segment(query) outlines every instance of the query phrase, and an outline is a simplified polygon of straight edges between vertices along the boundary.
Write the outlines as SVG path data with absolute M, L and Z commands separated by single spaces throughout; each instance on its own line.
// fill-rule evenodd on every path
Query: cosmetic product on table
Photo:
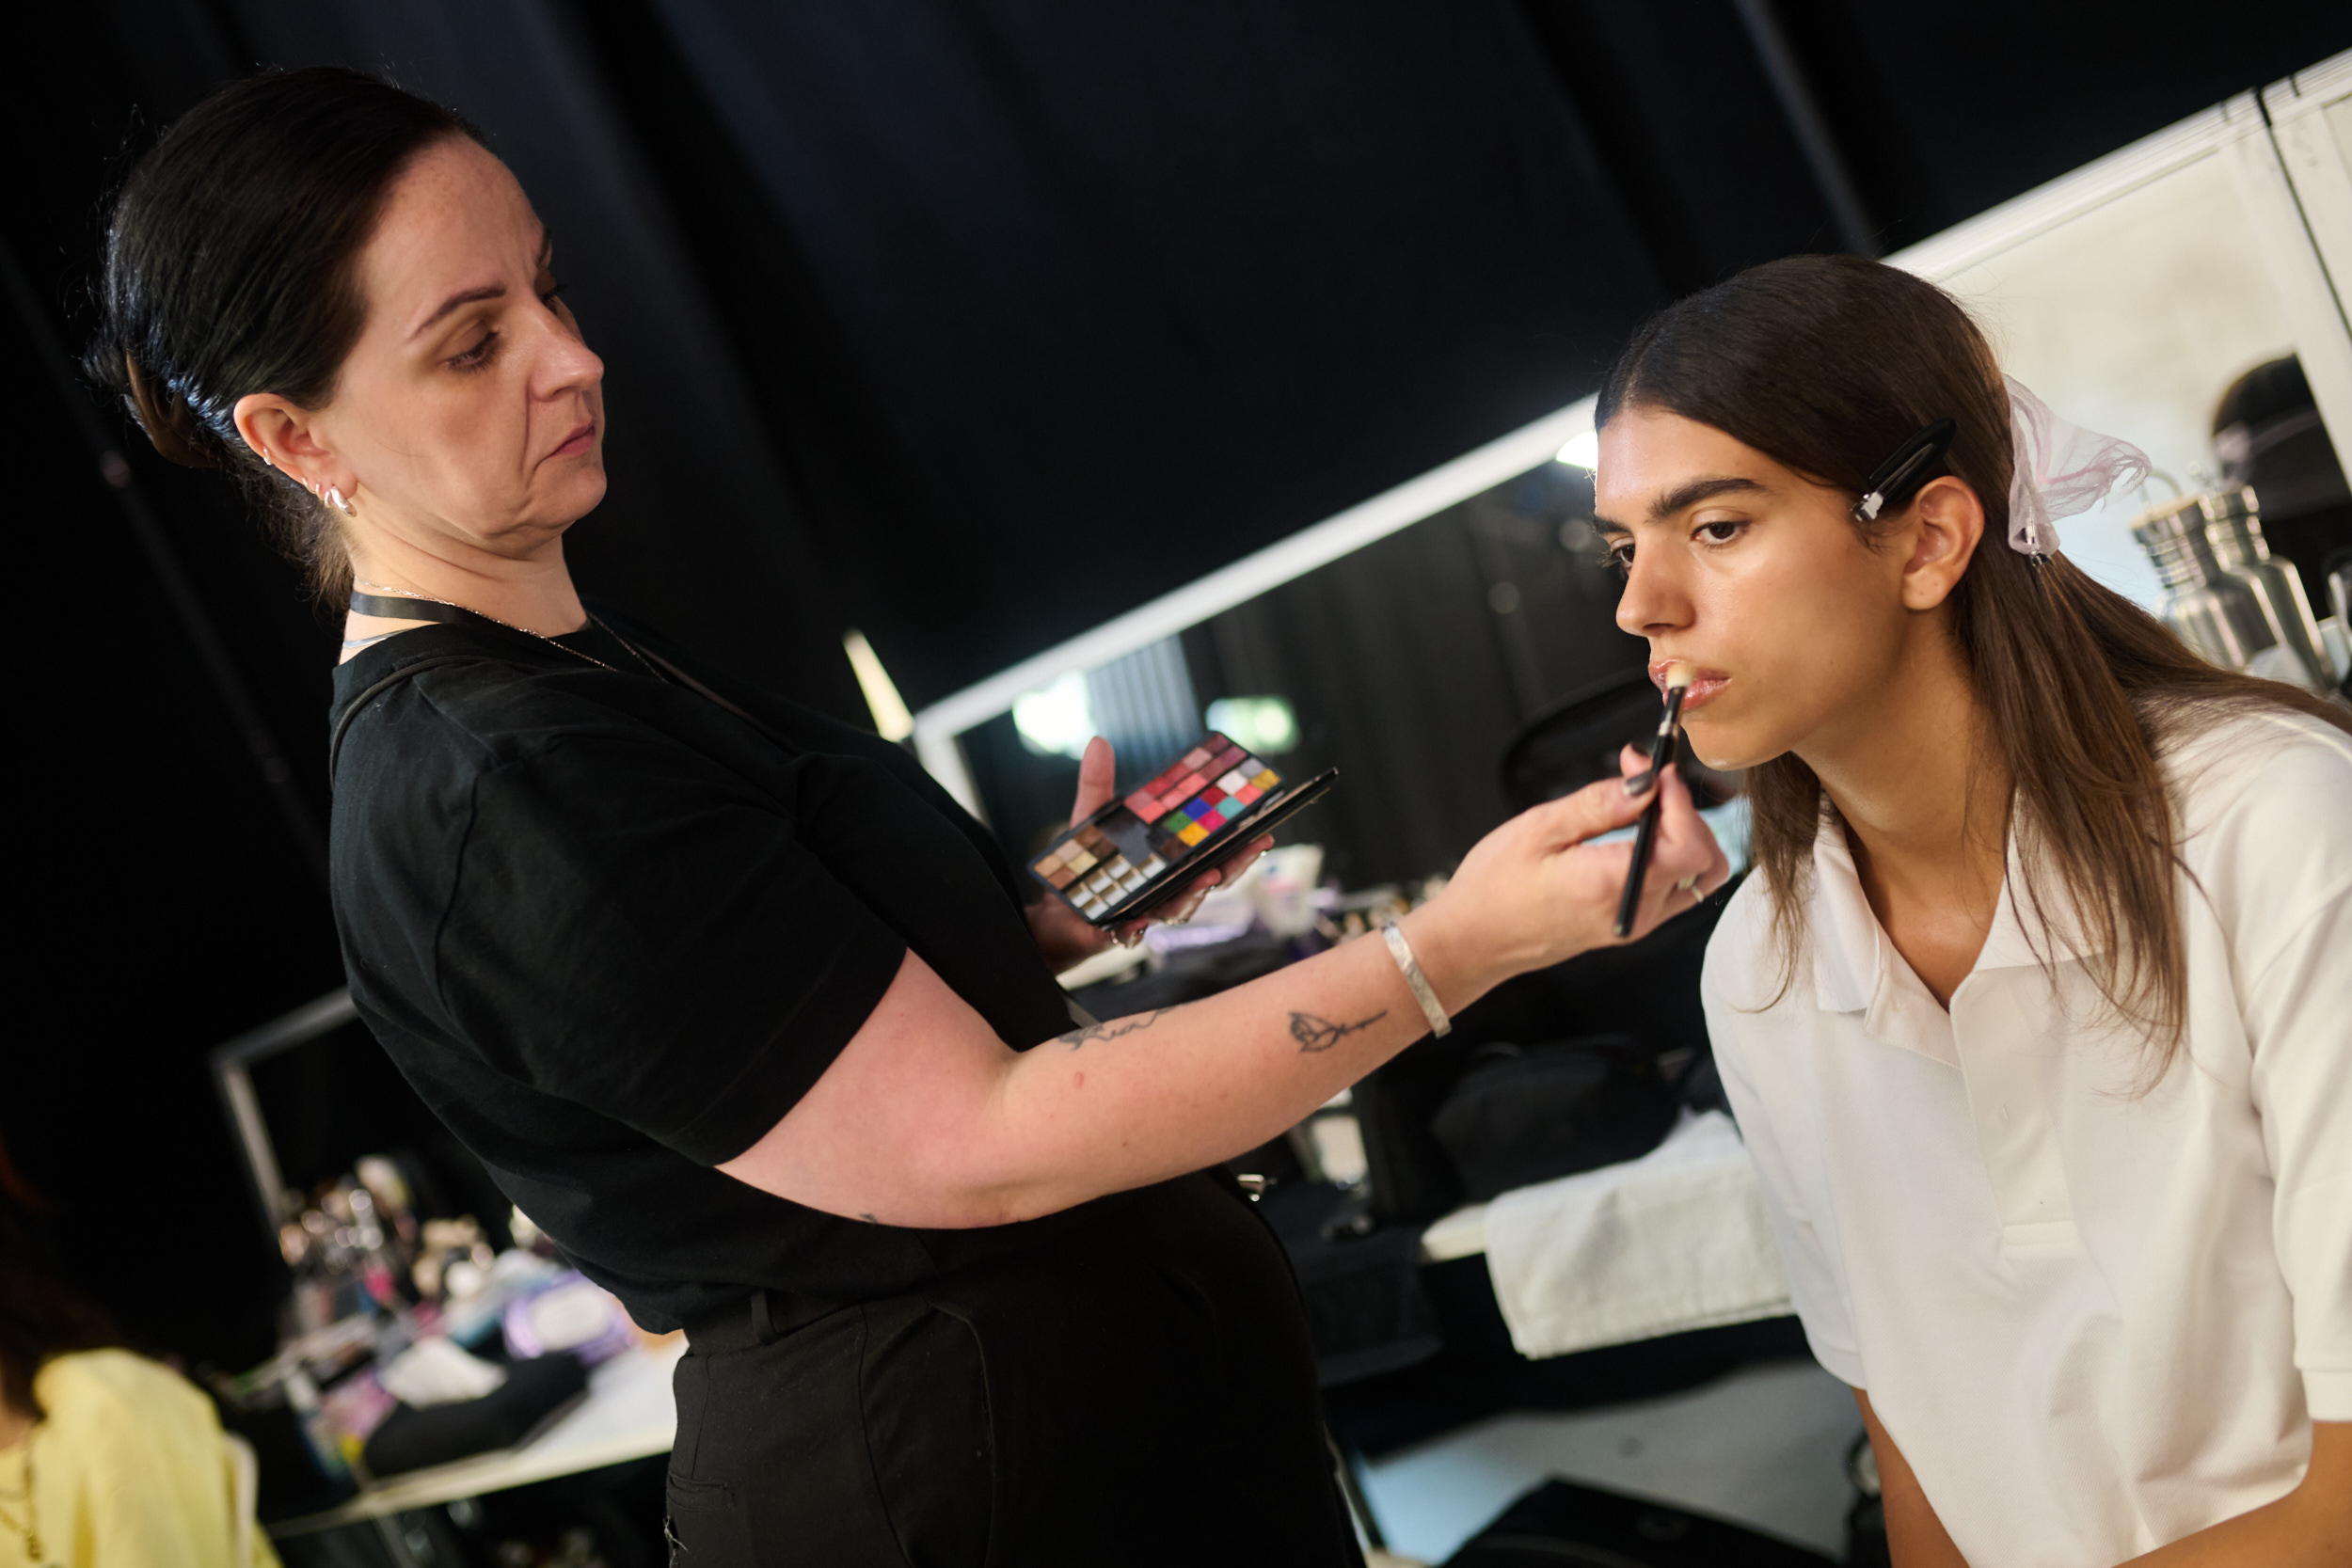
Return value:
M 2210 662 L 2230 669 L 2269 674 L 2262 665 L 2288 657 L 2252 587 L 2222 566 L 2213 549 L 2206 526 L 2219 514 L 2216 496 L 2187 496 L 2143 513 L 2132 525 L 2133 534 L 2147 552 L 2166 591 L 2158 614 L 2189 647 Z
M 1677 661 L 1668 666 L 1665 677 L 1664 709 L 1648 757 L 1648 770 L 1652 780 L 1651 796 L 1639 819 L 1633 852 L 1613 927 L 1614 934 L 1621 939 L 1629 936 L 1636 917 L 1642 886 L 1653 853 L 1662 797 L 1659 777 L 1663 767 L 1673 758 L 1678 739 L 1680 713 L 1684 695 L 1697 673 L 1692 664 Z
M 1213 732 L 1140 787 L 1089 816 L 1029 863 L 1030 873 L 1093 925 L 1106 926 L 1150 915 L 1209 869 L 1216 868 L 1327 790 L 1338 775 L 1332 768 L 1290 786 L 1274 768 L 1219 733 Z
M 2332 683 L 2331 662 L 2322 644 L 2319 629 L 2299 574 L 2292 562 L 2273 557 L 2264 535 L 2252 489 L 2243 487 L 2208 497 L 2205 534 L 2217 561 L 2230 575 L 2246 583 L 2262 605 L 2265 621 L 2283 647 L 2302 663 L 2307 673 L 2304 684 L 2323 690 Z
M 2322 591 L 2331 610 L 2329 616 L 2320 624 L 2324 646 L 2329 654 L 2339 694 L 2352 696 L 2346 689 L 2347 683 L 2352 683 L 2352 545 L 2336 548 L 2325 562 Z

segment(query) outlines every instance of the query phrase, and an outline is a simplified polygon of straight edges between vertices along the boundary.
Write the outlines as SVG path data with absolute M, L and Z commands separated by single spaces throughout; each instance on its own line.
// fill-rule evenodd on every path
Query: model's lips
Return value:
M 1689 662 L 1696 673 L 1684 696 L 1682 711 L 1686 715 L 1705 705 L 1722 691 L 1733 678 L 1726 673 L 1682 659 L 1661 659 L 1652 661 L 1647 668 L 1648 678 L 1663 692 L 1667 672 L 1673 664 Z
M 563 458 L 581 455 L 591 450 L 595 436 L 595 424 L 592 420 L 582 422 L 555 449 L 548 454 L 549 458 Z

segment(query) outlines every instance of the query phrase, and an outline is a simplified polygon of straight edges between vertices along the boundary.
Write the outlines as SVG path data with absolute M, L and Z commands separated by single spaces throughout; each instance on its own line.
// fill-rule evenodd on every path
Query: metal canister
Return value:
M 2281 645 L 2251 587 L 2221 566 L 2212 547 L 2206 528 L 2225 509 L 2222 496 L 2206 494 L 2184 497 L 2152 509 L 2134 520 L 2131 531 L 2151 558 L 2166 591 L 2158 613 L 2185 642 L 2211 663 L 2244 672 L 2262 655 Z
M 2263 533 L 2252 489 L 2220 492 L 2208 499 L 2217 504 L 2207 509 L 2206 537 L 2217 561 L 2230 574 L 2251 588 L 2279 643 L 2303 665 L 2305 674 L 2299 683 L 2322 690 L 2331 685 L 2332 668 L 2298 572 L 2292 562 L 2273 558 Z

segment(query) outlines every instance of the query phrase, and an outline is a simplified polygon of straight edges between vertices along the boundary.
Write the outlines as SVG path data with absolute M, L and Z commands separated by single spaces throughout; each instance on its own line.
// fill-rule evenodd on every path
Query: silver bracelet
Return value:
M 1451 1022 L 1421 968 L 1399 924 L 1391 923 L 1382 928 L 1389 951 L 1400 970 L 1436 1037 L 1444 1037 L 1451 1032 Z

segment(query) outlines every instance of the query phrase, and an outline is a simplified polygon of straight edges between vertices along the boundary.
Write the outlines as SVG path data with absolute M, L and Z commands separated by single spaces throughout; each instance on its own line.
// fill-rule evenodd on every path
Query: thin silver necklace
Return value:
M 595 657 L 560 641 L 558 637 L 508 622 L 455 602 L 421 594 L 413 590 L 398 588 L 354 578 L 354 586 L 392 597 L 414 599 L 461 610 L 505 627 L 535 638 L 575 657 L 615 673 L 625 673 Z M 590 611 L 585 611 L 590 623 L 612 637 L 636 658 L 646 673 L 660 677 L 657 667 L 644 654 Z M 358 641 L 360 646 L 378 641 L 389 634 Z

